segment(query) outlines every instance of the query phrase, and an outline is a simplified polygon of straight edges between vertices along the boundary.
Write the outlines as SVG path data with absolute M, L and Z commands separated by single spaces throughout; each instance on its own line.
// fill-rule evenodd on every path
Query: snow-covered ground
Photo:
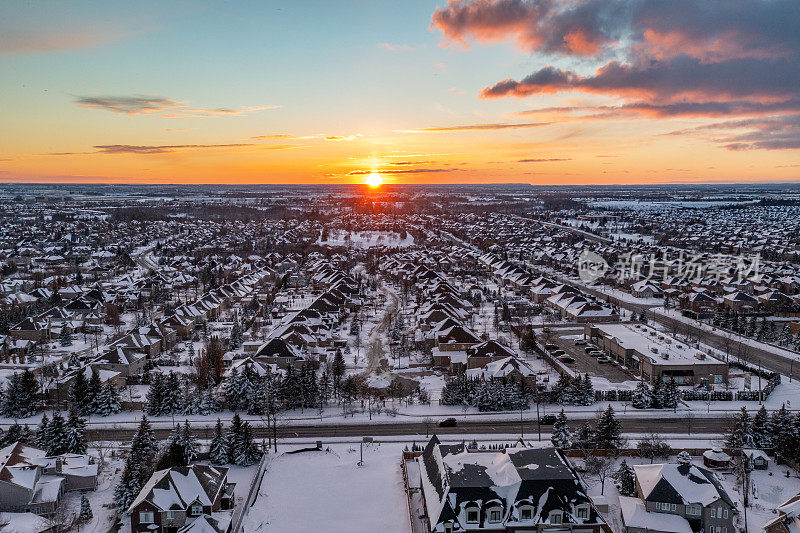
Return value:
M 406 533 L 409 529 L 409 517 L 400 463 L 403 444 L 380 444 L 364 445 L 364 464 L 359 466 L 360 455 L 358 444 L 335 444 L 323 446 L 323 450 L 281 455 L 271 458 L 257 498 L 244 519 L 241 533 L 270 532 L 285 533 L 367 531 Z

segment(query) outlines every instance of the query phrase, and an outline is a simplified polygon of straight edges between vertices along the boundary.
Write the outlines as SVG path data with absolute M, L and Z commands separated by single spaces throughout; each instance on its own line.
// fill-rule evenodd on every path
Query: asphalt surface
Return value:
M 635 378 L 628 374 L 612 363 L 600 364 L 598 358 L 589 356 L 585 351 L 586 345 L 581 345 L 575 346 L 574 339 L 568 338 L 564 338 L 564 336 L 573 336 L 577 334 L 583 335 L 583 329 L 575 329 L 565 330 L 557 329 L 557 326 L 551 326 L 552 332 L 548 342 L 556 345 L 563 350 L 576 361 L 574 365 L 567 365 L 572 369 L 579 373 L 604 378 L 613 383 L 618 383 L 635 379 Z
M 435 420 L 428 423 L 423 421 L 367 424 L 311 424 L 281 425 L 279 420 L 277 431 L 279 439 L 294 438 L 328 438 L 374 436 L 415 436 L 426 437 L 433 433 L 442 434 L 484 435 L 499 434 L 516 434 L 520 432 L 520 420 L 473 420 L 459 420 L 456 427 L 439 427 Z M 695 434 L 724 434 L 728 426 L 730 417 L 723 415 L 705 417 L 687 418 L 685 414 L 666 412 L 663 417 L 641 418 L 619 418 L 624 433 Z M 135 433 L 135 428 L 90 428 L 86 431 L 87 441 L 129 441 Z M 525 413 L 522 424 L 525 435 L 534 435 L 538 431 L 535 419 L 530 413 Z M 198 439 L 210 439 L 213 435 L 214 427 L 193 427 L 192 432 Z M 255 438 L 267 437 L 266 425 L 251 422 Z M 577 428 L 585 423 L 595 421 L 590 417 L 570 418 L 570 427 Z M 156 438 L 166 439 L 173 431 L 169 428 L 155 428 Z M 552 425 L 542 424 L 542 432 L 549 433 L 552 429 Z

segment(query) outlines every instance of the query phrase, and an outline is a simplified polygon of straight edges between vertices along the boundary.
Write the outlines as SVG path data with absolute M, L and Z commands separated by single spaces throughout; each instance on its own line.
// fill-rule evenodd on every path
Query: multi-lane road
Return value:
M 515 435 L 522 429 L 527 436 L 537 435 L 538 431 L 535 419 L 526 414 L 523 421 L 510 419 L 500 420 L 478 420 L 460 419 L 456 427 L 439 427 L 435 420 L 366 424 L 360 423 L 316 424 L 300 424 L 282 425 L 279 420 L 277 434 L 279 439 L 295 438 L 319 439 L 349 437 L 418 436 L 423 439 L 433 433 L 453 435 L 490 435 L 494 434 Z M 620 418 L 623 432 L 639 434 L 655 433 L 664 434 L 725 434 L 730 419 L 725 415 L 687 417 L 685 413 L 666 413 L 661 417 Z M 130 441 L 136 430 L 136 426 L 132 424 L 124 428 L 87 428 L 87 441 Z M 211 439 L 214 431 L 213 426 L 201 427 L 196 424 L 192 431 L 198 439 Z M 266 437 L 267 429 L 264 424 L 251 421 L 256 438 Z M 592 417 L 570 417 L 570 425 L 575 428 L 592 421 Z M 164 439 L 171 434 L 172 428 L 155 427 L 157 438 Z M 542 424 L 542 432 L 548 434 L 552 431 L 552 426 Z

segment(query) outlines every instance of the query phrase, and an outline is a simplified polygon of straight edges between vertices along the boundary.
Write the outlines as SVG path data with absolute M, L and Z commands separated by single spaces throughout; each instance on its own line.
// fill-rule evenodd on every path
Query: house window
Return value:
M 501 511 L 497 509 L 492 509 L 494 510 L 490 510 L 489 519 L 490 522 L 496 523 L 501 521 Z
M 150 524 L 154 523 L 154 511 L 140 511 L 139 516 L 139 524 Z
M 467 513 L 467 523 L 478 523 L 478 521 L 479 515 L 478 510 L 468 510 Z
M 449 523 L 444 525 L 444 533 L 452 533 L 453 531 L 453 525 Z
M 589 510 L 586 506 L 581 506 L 576 509 L 576 517 L 579 519 L 584 519 L 582 520 L 588 519 L 589 515 Z
M 198 504 L 193 504 L 190 509 L 190 513 L 188 513 L 192 516 L 198 516 L 202 514 L 203 510 L 202 505 Z
M 689 515 L 697 516 L 701 514 L 702 509 L 700 505 L 698 504 L 687 504 L 686 507 L 686 514 Z
M 728 517 L 728 509 L 724 509 L 724 518 L 727 519 Z
M 550 523 L 553 524 L 561 524 L 562 522 L 562 516 L 561 512 L 555 512 L 555 511 L 550 513 Z
M 528 521 L 532 519 L 532 510 L 529 508 L 524 508 L 520 510 L 520 520 L 523 521 Z
M 712 518 L 716 518 L 716 510 L 715 508 L 711 508 L 709 509 L 710 517 Z
M 168 510 L 166 513 L 166 517 L 168 520 L 172 520 L 176 518 L 176 514 L 175 511 L 171 510 Z

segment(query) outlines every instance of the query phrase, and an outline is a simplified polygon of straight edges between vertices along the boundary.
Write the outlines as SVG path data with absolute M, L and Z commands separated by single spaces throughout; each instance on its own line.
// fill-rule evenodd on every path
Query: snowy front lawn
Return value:
M 325 445 L 322 451 L 313 451 L 294 454 L 283 454 L 272 458 L 262 481 L 258 496 L 243 522 L 242 533 L 273 531 L 283 533 L 318 531 L 338 532 L 355 531 L 409 532 L 409 517 L 400 464 L 404 444 L 380 444 L 364 445 L 364 465 L 359 467 L 359 444 L 337 444 Z

